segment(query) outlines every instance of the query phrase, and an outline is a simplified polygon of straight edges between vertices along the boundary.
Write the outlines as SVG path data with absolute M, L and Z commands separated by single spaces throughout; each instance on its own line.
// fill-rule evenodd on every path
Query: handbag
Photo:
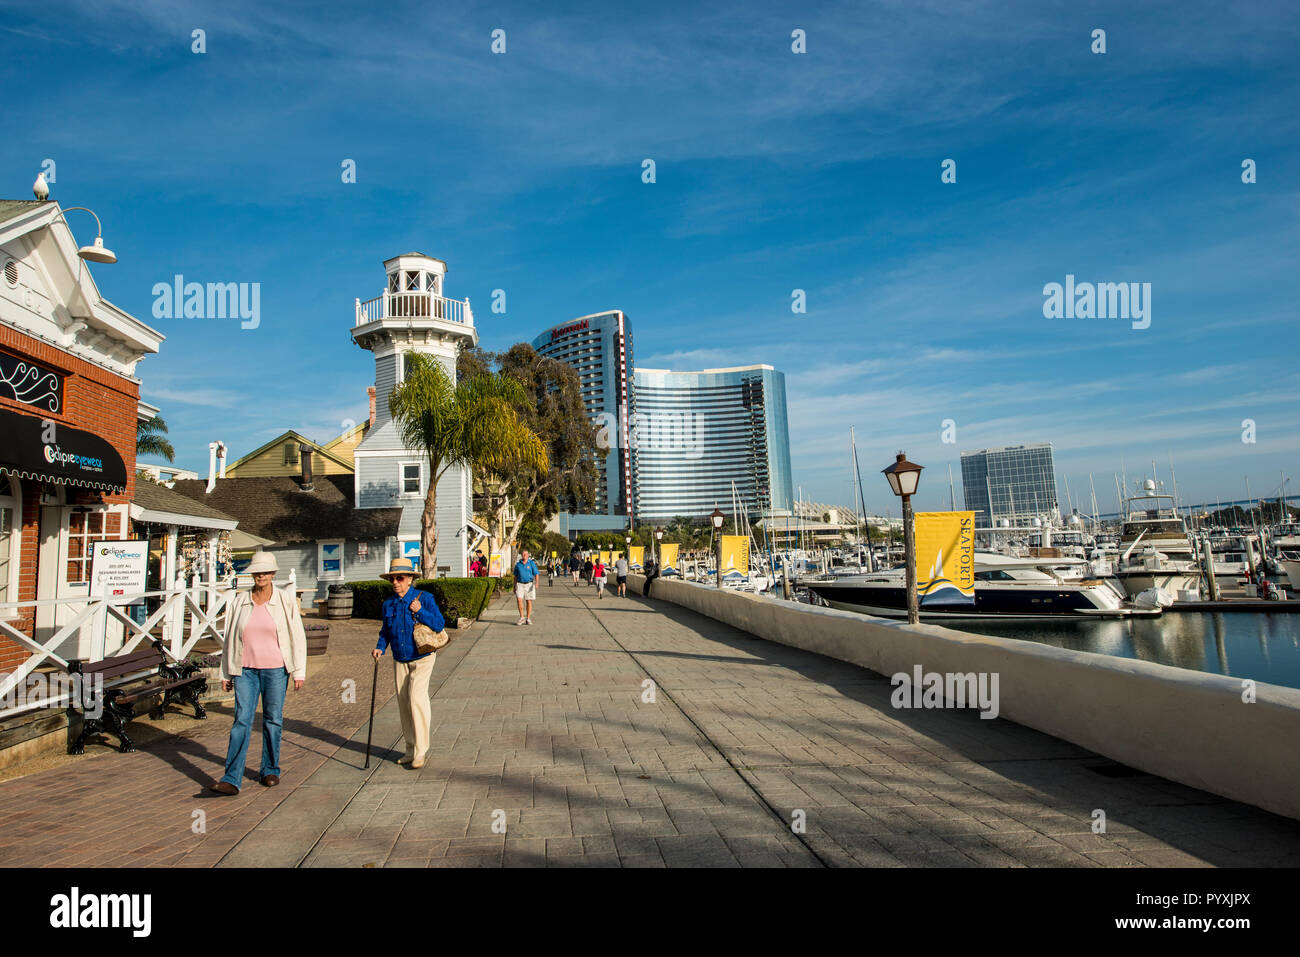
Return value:
M 445 647 L 450 641 L 450 637 L 445 629 L 435 632 L 430 626 L 420 623 L 416 623 L 412 632 L 418 653 L 422 655 L 438 651 Z

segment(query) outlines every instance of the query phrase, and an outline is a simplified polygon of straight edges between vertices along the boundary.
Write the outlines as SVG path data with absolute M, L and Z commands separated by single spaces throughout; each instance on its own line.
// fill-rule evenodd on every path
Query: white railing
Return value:
M 473 326 L 473 314 L 468 299 L 463 301 L 445 298 L 428 291 L 414 291 L 394 293 L 386 291 L 380 296 L 366 301 L 356 300 L 356 326 L 383 319 L 406 318 L 431 318 Z
M 65 707 L 71 697 L 66 690 L 34 698 L 28 695 L 29 677 L 43 666 L 54 666 L 66 675 L 70 659 L 58 653 L 66 643 L 81 648 L 83 629 L 90 628 L 90 653 L 79 657 L 86 661 L 97 661 L 132 653 L 143 643 L 152 640 L 154 628 L 160 628 L 165 651 L 172 660 L 183 660 L 203 638 L 210 638 L 224 648 L 227 606 L 237 589 L 231 586 L 235 578 L 220 583 L 202 582 L 196 576 L 188 586 L 179 576 L 171 589 L 110 598 L 69 598 L 0 603 L 0 634 L 31 651 L 27 659 L 13 672 L 0 674 L 0 720 L 39 708 Z M 43 643 L 15 627 L 8 619 L 36 617 L 36 609 L 64 607 L 72 614 Z M 143 599 L 161 599 L 156 609 L 140 624 L 121 607 L 138 603 Z M 275 583 L 295 598 L 297 576 L 291 568 L 287 583 Z M 107 654 L 106 647 L 109 630 L 117 632 L 123 638 L 120 646 Z M 146 671 L 117 678 L 112 685 L 136 679 Z M 121 627 L 109 629 L 110 622 Z

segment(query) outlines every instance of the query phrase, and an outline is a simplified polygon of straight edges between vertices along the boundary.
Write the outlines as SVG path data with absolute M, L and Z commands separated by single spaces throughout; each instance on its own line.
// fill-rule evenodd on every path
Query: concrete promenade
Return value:
M 362 769 L 376 622 L 333 623 L 329 656 L 314 660 L 305 691 L 288 695 L 281 787 L 265 790 L 251 776 L 236 798 L 209 796 L 204 788 L 222 772 L 230 706 L 128 756 L 91 746 L 86 757 L 0 784 L 0 865 L 335 866 L 1300 866 L 1300 823 L 1128 769 L 1044 734 L 963 710 L 910 711 L 891 708 L 889 680 L 854 666 L 752 637 L 676 606 L 630 597 L 597 599 L 592 588 L 542 582 L 534 626 L 517 627 L 513 600 L 500 601 L 437 660 L 433 683 L 432 750 L 420 771 L 397 766 L 400 734 L 390 661 L 382 661 L 371 768 Z M 1094 808 L 1106 812 L 1106 834 L 1092 833 Z M 356 681 L 356 703 L 341 701 L 341 685 Z M 255 738 L 248 763 L 255 772 L 261 741 Z M 1189 717 L 1188 746 L 1195 747 L 1195 721 Z

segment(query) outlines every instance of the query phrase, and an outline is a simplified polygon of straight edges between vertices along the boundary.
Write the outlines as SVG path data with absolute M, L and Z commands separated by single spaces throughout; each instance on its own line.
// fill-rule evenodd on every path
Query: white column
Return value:
M 211 531 L 208 536 L 207 555 L 208 555 L 207 568 L 208 585 L 206 610 L 210 611 L 215 605 L 218 576 L 217 562 L 219 533 L 215 531 Z
M 177 548 L 178 526 L 170 524 L 167 528 L 167 543 L 164 569 L 161 579 L 164 584 L 174 582 L 178 575 L 177 562 Z

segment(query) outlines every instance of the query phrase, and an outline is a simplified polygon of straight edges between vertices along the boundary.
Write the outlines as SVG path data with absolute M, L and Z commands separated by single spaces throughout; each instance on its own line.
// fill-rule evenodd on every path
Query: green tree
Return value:
M 541 466 L 521 461 L 501 476 L 508 481 L 508 492 L 518 515 L 541 526 L 562 508 L 578 510 L 594 504 L 598 485 L 597 458 L 604 453 L 596 447 L 596 429 L 588 417 L 576 371 L 566 363 L 540 355 L 527 343 L 518 343 L 496 357 L 500 374 L 516 381 L 523 387 L 528 399 L 521 411 L 521 418 L 536 434 L 543 436 L 547 449 L 547 460 Z
M 165 422 L 158 415 L 146 421 L 142 420 L 137 420 L 137 428 L 136 451 L 137 457 L 149 455 L 163 456 L 169 463 L 174 462 L 175 451 L 170 442 L 164 437 L 169 430 Z
M 437 359 L 419 352 L 405 353 L 406 378 L 391 394 L 390 407 L 407 448 L 423 450 L 429 465 L 429 482 L 421 519 L 421 569 L 426 575 L 434 572 L 437 541 L 436 508 L 438 479 L 454 465 L 500 473 L 524 466 L 545 471 L 548 463 L 545 442 L 524 422 L 519 410 L 527 401 L 520 383 L 501 375 L 477 373 L 455 384 Z

